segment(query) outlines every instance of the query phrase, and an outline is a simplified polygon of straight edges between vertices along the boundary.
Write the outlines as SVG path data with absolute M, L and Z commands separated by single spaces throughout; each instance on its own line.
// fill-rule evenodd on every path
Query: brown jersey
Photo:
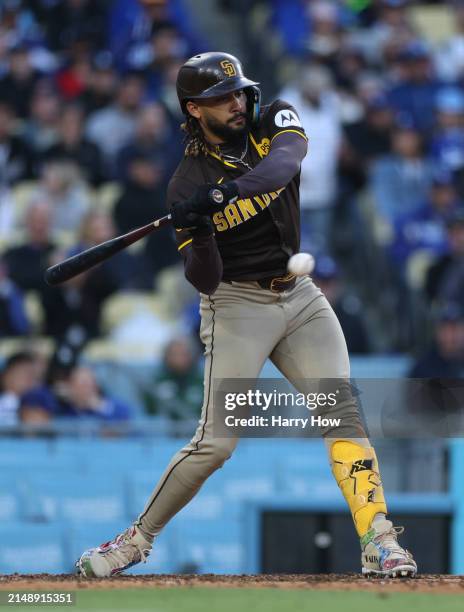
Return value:
M 299 250 L 300 227 L 299 222 L 299 171 L 287 185 L 277 190 L 237 200 L 211 216 L 217 244 L 223 263 L 223 280 L 257 280 L 272 276 L 285 275 L 288 258 Z M 192 196 L 198 186 L 207 183 L 219 183 L 237 179 L 259 163 L 269 152 L 274 138 L 282 133 L 293 132 L 306 139 L 304 131 L 300 125 L 296 111 L 292 106 L 281 100 L 277 100 L 270 105 L 263 108 L 260 123 L 248 133 L 243 163 L 229 160 L 227 156 L 222 157 L 221 153 L 231 153 L 223 149 L 212 150 L 205 156 L 185 156 L 178 167 L 169 184 L 167 198 L 169 207 Z M 176 234 L 179 251 L 188 246 L 193 241 L 188 230 L 177 230 Z M 245 149 L 244 145 L 241 151 L 233 151 L 234 156 L 240 159 Z

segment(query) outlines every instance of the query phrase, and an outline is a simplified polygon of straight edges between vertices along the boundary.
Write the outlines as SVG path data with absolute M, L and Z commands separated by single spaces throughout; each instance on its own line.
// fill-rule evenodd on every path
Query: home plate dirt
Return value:
M 55 575 L 46 574 L 28 575 L 11 574 L 13 575 L 0 575 L 0 590 L 64 590 L 134 588 L 161 588 L 207 586 L 218 588 L 262 588 L 340 590 L 384 592 L 421 592 L 443 594 L 460 594 L 464 596 L 464 576 L 436 575 L 421 575 L 413 579 L 381 579 L 377 578 L 367 579 L 357 574 L 329 575 L 216 575 L 209 574 L 199 575 L 147 575 L 139 576 L 133 575 L 116 577 L 111 579 L 83 579 L 69 574 Z

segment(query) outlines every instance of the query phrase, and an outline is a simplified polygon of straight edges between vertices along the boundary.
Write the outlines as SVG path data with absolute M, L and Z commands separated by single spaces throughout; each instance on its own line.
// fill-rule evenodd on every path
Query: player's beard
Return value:
M 228 144 L 238 144 L 243 142 L 244 134 L 248 132 L 250 127 L 248 115 L 245 113 L 238 113 L 233 119 L 225 124 L 219 122 L 215 119 L 211 117 L 205 117 L 204 120 L 206 126 L 210 132 Z M 237 118 L 237 116 L 245 117 L 245 123 L 241 126 L 235 127 L 231 127 L 230 123 Z

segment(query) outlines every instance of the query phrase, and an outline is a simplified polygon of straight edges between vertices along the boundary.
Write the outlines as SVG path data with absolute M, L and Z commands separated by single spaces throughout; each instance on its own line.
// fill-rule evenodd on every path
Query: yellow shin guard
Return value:
M 383 490 L 378 468 L 377 458 L 373 447 L 364 447 L 351 441 L 339 440 L 333 443 L 330 449 L 332 471 L 339 486 L 349 506 L 359 537 L 364 536 L 368 531 L 374 517 L 377 513 L 387 513 Z

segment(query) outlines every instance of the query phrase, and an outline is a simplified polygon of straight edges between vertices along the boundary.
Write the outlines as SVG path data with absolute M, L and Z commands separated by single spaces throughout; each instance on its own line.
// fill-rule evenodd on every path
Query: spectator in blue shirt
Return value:
M 99 387 L 94 374 L 91 368 L 84 366 L 76 366 L 71 372 L 64 388 L 66 393 L 64 400 L 60 408 L 59 416 L 80 417 L 94 417 L 103 421 L 119 422 L 128 421 L 131 416 L 130 408 L 125 403 L 118 399 L 105 395 Z
M 409 373 L 410 378 L 457 378 L 461 379 L 464 375 L 464 314 L 460 305 L 452 302 L 443 304 L 437 313 L 435 326 L 433 343 L 426 352 L 417 359 Z
M 30 330 L 30 326 L 26 312 L 22 293 L 9 277 L 6 266 L 0 258 L 0 337 L 17 336 L 22 336 L 27 334 Z
M 411 117 L 421 132 L 426 133 L 432 130 L 435 118 L 435 106 L 436 96 L 441 84 L 433 73 L 429 51 L 422 41 L 414 41 L 406 46 L 401 52 L 398 58 L 401 75 L 401 81 L 392 87 L 388 93 L 389 102 L 397 112 Z
M 427 296 L 431 302 L 435 301 L 448 292 L 448 288 L 454 284 L 453 280 L 459 277 L 464 279 L 464 209 L 457 209 L 450 217 L 447 221 L 447 230 L 449 249 L 446 253 L 433 262 L 427 273 L 426 284 L 425 285 Z
M 66 378 L 53 386 L 42 386 L 32 389 L 22 397 L 21 405 L 25 408 L 32 408 L 49 413 L 55 417 L 66 417 L 77 418 L 81 417 L 94 418 L 104 422 L 127 422 L 131 417 L 131 408 L 121 400 L 105 394 L 99 386 L 91 368 L 86 366 L 76 366 L 71 368 Z
M 176 27 L 186 44 L 184 53 L 187 57 L 196 52 L 205 51 L 204 40 L 195 30 L 194 17 L 186 7 L 184 0 L 159 0 L 155 2 L 144 0 L 119 0 L 111 3 L 109 15 L 109 37 L 108 44 L 120 70 L 139 69 L 146 67 L 153 57 L 149 40 L 154 30 L 162 24 L 171 23 Z
M 369 180 L 370 186 L 377 211 L 382 218 L 392 224 L 400 217 L 418 209 L 427 197 L 433 168 L 431 161 L 424 156 L 422 137 L 415 125 L 406 121 L 399 124 L 392 133 L 392 153 L 379 158 L 371 165 Z
M 444 166 L 454 172 L 461 172 L 464 168 L 464 94 L 459 88 L 447 88 L 442 90 L 438 93 L 436 101 L 437 123 L 437 131 L 431 142 L 430 151 L 433 160 L 437 162 L 440 166 Z
M 390 249 L 390 253 L 398 265 L 403 266 L 409 257 L 419 250 L 428 252 L 431 257 L 438 257 L 448 252 L 447 220 L 459 205 L 456 191 L 453 185 L 453 178 L 451 173 L 445 169 L 436 171 L 429 194 L 418 209 L 397 219 L 394 225 L 394 237 Z

